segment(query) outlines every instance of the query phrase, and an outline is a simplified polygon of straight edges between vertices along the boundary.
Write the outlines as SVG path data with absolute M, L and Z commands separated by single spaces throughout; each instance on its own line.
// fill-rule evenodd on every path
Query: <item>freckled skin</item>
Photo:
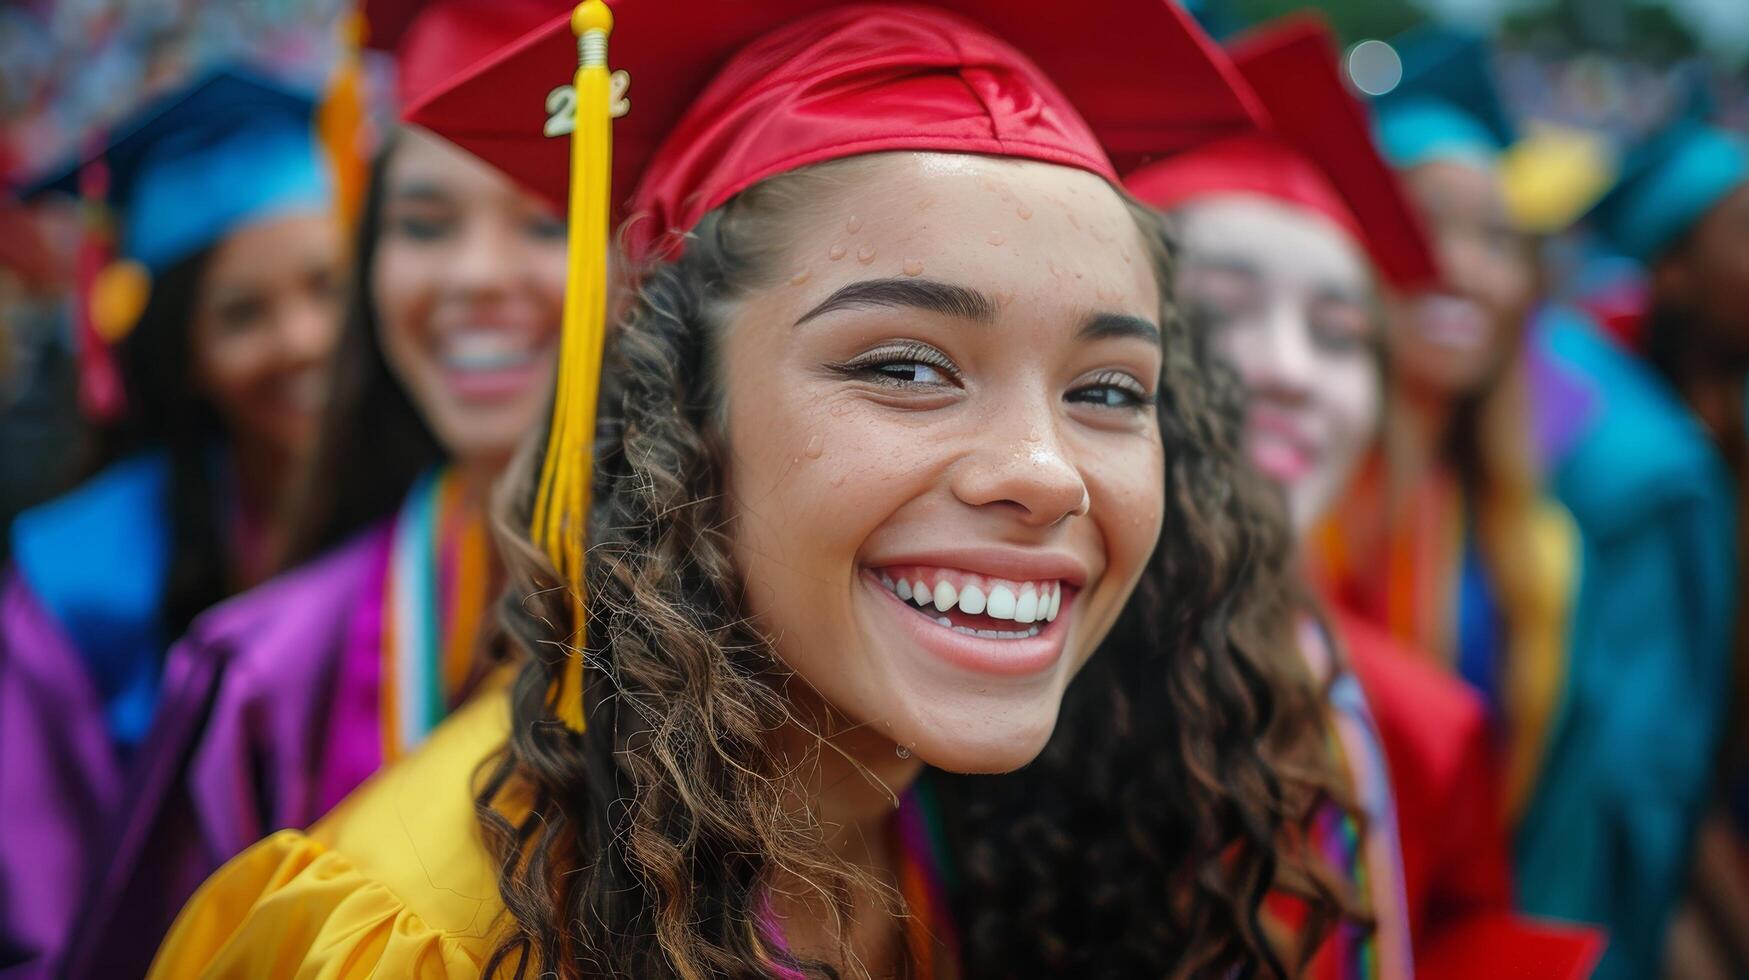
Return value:
M 792 261 L 812 273 L 805 282 L 775 285 L 747 299 L 731 316 L 723 346 L 734 550 L 756 621 L 776 641 L 778 653 L 839 718 L 881 733 L 889 759 L 896 742 L 932 765 L 956 771 L 1005 771 L 1032 760 L 1053 729 L 1064 689 L 1121 612 L 1158 537 L 1163 515 L 1163 451 L 1152 408 L 1095 407 L 1070 396 L 1109 371 L 1136 378 L 1153 394 L 1162 362 L 1157 343 L 1133 337 L 1081 340 L 1079 330 L 1094 311 L 1126 314 L 1157 322 L 1159 295 L 1146 264 L 1125 265 L 1120 252 L 1141 247 L 1139 233 L 1116 191 L 1091 174 L 1044 164 L 929 154 L 895 154 L 880 157 L 832 199 L 798 219 Z M 996 545 L 1074 555 L 1090 573 L 1067 626 L 1065 655 L 1044 673 L 1007 678 L 964 671 L 921 649 L 892 617 L 911 616 L 866 581 L 863 569 L 901 551 Z M 907 263 L 924 263 L 930 278 L 1000 298 L 995 323 L 977 323 L 912 310 L 845 308 L 796 326 L 798 318 L 848 282 L 905 275 Z M 894 341 L 919 341 L 945 353 L 961 376 L 956 384 L 905 391 L 829 369 Z M 849 214 L 865 216 L 854 245 L 875 250 L 868 266 L 830 260 Z M 1079 188 L 1078 227 L 1058 208 L 1021 218 L 1018 204 Z M 994 229 L 1008 241 L 1000 250 L 983 244 Z M 1059 280 L 1046 273 L 1052 266 L 1074 274 Z

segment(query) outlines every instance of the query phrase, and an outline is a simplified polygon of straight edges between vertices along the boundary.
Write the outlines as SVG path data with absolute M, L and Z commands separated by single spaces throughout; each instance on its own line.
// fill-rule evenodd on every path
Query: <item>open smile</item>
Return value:
M 1060 579 L 1010 580 L 944 567 L 900 565 L 865 570 L 865 580 L 889 597 L 903 623 L 919 644 L 954 665 L 978 672 L 1013 676 L 1039 673 L 1057 663 L 1066 643 L 1068 616 L 1079 589 Z

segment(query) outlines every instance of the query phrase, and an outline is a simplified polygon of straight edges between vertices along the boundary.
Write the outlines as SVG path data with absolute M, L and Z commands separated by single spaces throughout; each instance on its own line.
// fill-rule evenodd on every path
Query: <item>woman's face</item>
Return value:
M 1449 398 L 1475 393 L 1492 380 L 1515 351 L 1534 298 L 1535 276 L 1529 243 L 1511 224 L 1496 170 L 1486 166 L 1450 161 L 1433 161 L 1403 171 L 1404 182 L 1432 234 L 1449 292 L 1428 293 L 1394 306 L 1390 319 L 1390 353 L 1393 367 L 1405 384 Z
M 738 305 L 725 332 L 722 361 L 735 549 L 750 609 L 786 664 L 846 721 L 882 735 L 932 765 L 956 771 L 1006 771 L 1032 760 L 1052 731 L 1065 687 L 1108 631 L 1145 567 L 1162 527 L 1164 469 L 1155 402 L 1162 365 L 1157 287 L 1139 231 L 1116 191 L 1091 174 L 1043 164 L 928 153 L 884 155 L 857 162 L 856 177 L 803 214 L 772 284 Z
M 451 456 L 459 461 L 502 466 L 523 436 L 538 425 L 548 404 L 565 282 L 565 229 L 546 206 L 470 155 L 427 133 L 410 129 L 403 133 L 385 169 L 380 232 L 371 287 L 384 356 L 428 425 Z
M 1749 183 L 1745 183 L 1709 209 L 1681 244 L 1655 265 L 1653 281 L 1657 302 L 1691 314 L 1694 328 L 1703 331 L 1704 349 L 1740 360 L 1749 356 L 1749 290 L 1743 285 L 1749 281 Z
M 325 397 L 325 366 L 338 338 L 341 283 L 343 278 L 341 239 L 333 218 L 325 212 L 281 216 L 254 223 L 228 236 L 212 252 L 201 277 L 192 326 L 191 351 L 194 380 L 237 441 L 291 456 L 302 454 L 313 443 Z
M 1218 347 L 1238 369 L 1251 394 L 1246 434 L 1247 451 L 1259 471 L 1284 488 L 1296 533 L 1302 533 L 1325 512 L 1347 482 L 1379 423 L 1382 382 L 1379 367 L 1379 336 L 1369 264 L 1357 244 L 1334 224 L 1304 210 L 1259 197 L 1230 196 L 1206 199 L 1183 209 L 1179 214 L 1184 248 L 1179 267 L 1180 298 L 1197 324 L 1213 330 Z

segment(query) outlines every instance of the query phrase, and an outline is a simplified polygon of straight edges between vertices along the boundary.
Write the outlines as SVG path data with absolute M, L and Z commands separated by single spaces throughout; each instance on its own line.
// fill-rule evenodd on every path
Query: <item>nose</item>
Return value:
M 1485 283 L 1489 261 L 1485 245 L 1477 235 L 1461 229 L 1449 228 L 1438 233 L 1438 255 L 1446 285 L 1462 296 L 1477 297 Z
M 481 218 L 467 223 L 446 272 L 445 278 L 451 289 L 465 297 L 476 298 L 500 295 L 509 291 L 517 273 L 513 237 L 500 221 Z
M 331 353 L 338 335 L 339 315 L 334 303 L 320 296 L 303 296 L 287 314 L 280 333 L 286 360 L 300 366 L 321 362 Z
M 1256 397 L 1297 405 L 1309 399 L 1318 365 L 1316 343 L 1309 318 L 1300 303 L 1285 300 L 1271 305 L 1265 329 L 1258 334 L 1255 349 L 1236 352 L 1236 358 L 1246 385 Z
M 1004 399 L 1003 408 L 991 413 L 971 436 L 977 447 L 956 464 L 951 486 L 958 500 L 975 507 L 1009 510 L 1027 526 L 1048 527 L 1067 518 L 1087 514 L 1091 499 L 1086 481 L 1062 435 L 1055 398 L 1041 392 L 1026 406 L 1018 405 L 1019 399 Z

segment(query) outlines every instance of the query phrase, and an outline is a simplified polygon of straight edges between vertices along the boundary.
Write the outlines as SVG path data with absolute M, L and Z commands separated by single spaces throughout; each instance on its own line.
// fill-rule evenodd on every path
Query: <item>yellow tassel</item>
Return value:
M 551 428 L 536 500 L 530 536 L 551 560 L 569 597 L 574 631 L 568 642 L 570 649 L 554 692 L 556 711 L 569 729 L 580 734 L 585 729 L 581 652 L 585 644 L 584 599 L 585 540 L 592 475 L 594 433 L 605 332 L 609 230 L 612 86 L 605 53 L 614 18 L 603 0 L 586 0 L 573 12 L 572 27 L 579 40 L 579 67 L 575 76 L 575 123 L 572 131 L 568 218 L 568 279 L 562 319 L 560 359 Z

